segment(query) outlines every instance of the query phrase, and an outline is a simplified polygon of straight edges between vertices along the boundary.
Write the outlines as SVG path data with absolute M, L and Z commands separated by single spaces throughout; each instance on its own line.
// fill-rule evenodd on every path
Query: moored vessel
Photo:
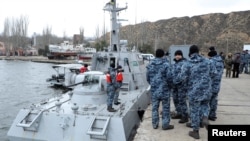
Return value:
M 8 137 L 10 141 L 80 141 L 104 141 L 131 141 L 137 129 L 143 119 L 144 110 L 147 108 L 150 102 L 150 87 L 146 80 L 146 65 L 140 53 L 135 50 L 131 50 L 126 46 L 120 46 L 118 23 L 117 22 L 117 12 L 127 9 L 127 6 L 123 8 L 116 7 L 116 0 L 112 0 L 104 6 L 104 10 L 109 11 L 111 16 L 111 38 L 109 50 L 98 52 L 93 55 L 91 66 L 91 70 L 82 74 L 78 74 L 75 80 L 74 89 L 60 96 L 41 101 L 40 103 L 31 105 L 32 107 L 21 109 L 8 132 Z M 121 89 L 119 93 L 120 104 L 113 107 L 117 111 L 113 112 L 109 112 L 107 109 L 107 100 L 106 77 L 105 73 L 111 64 L 115 64 L 115 67 L 122 66 L 124 79 L 123 80 Z

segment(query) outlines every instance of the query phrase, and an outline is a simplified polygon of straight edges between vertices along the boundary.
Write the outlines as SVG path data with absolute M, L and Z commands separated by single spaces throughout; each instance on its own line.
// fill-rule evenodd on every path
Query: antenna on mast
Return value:
M 134 28 L 136 28 L 137 20 L 137 0 L 134 2 L 136 2 L 135 7 L 135 24 Z M 136 47 L 135 47 L 137 51 L 138 47 L 138 34 L 136 34 Z
M 103 16 L 104 19 L 103 20 L 104 24 L 103 22 L 103 38 L 105 39 L 103 39 L 106 45 L 106 21 L 105 14 L 105 10 L 102 11 L 104 11 Z M 104 1 L 103 0 L 103 2 L 104 2 Z M 103 3 L 103 5 L 104 5 L 104 4 Z
M 120 51 L 120 47 L 119 30 L 119 23 L 117 23 L 117 13 L 123 10 L 127 9 L 127 4 L 126 7 L 122 8 L 120 8 L 116 7 L 116 0 L 111 0 L 110 2 L 106 3 L 106 4 L 103 10 L 109 11 L 111 14 L 111 26 L 110 37 L 111 35 L 110 39 L 110 43 L 111 51 L 115 51 L 119 52 Z

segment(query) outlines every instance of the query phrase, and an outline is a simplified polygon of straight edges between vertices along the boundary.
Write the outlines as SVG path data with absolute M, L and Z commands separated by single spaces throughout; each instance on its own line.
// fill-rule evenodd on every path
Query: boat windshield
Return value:
M 83 84 L 87 85 L 92 84 L 99 84 L 100 75 L 92 74 L 88 74 L 86 75 L 85 75 L 84 79 Z

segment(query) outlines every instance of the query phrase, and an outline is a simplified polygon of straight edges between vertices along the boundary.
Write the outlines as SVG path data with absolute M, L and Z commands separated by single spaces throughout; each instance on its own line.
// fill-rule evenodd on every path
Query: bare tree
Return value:
M 80 43 L 81 45 L 84 41 L 84 28 L 82 27 L 79 28 L 80 34 Z
M 20 31 L 19 33 L 20 29 L 19 31 L 20 27 L 19 29 L 19 24 L 18 22 L 20 21 L 16 20 L 18 19 L 12 18 L 11 27 L 11 41 L 13 46 L 13 50 L 11 51 L 13 51 L 13 55 L 15 55 L 15 52 L 19 46 L 20 40 L 19 42 L 20 35 Z
M 11 34 L 11 22 L 9 18 L 5 18 L 4 24 L 3 39 L 5 43 L 6 51 L 7 55 L 9 56 L 11 44 L 11 36 L 10 38 Z
M 47 25 L 43 30 L 43 36 L 42 34 L 43 40 L 43 46 L 48 46 L 50 44 L 52 35 L 52 27 Z
M 8 51 L 12 50 L 10 48 L 11 45 L 13 48 L 12 52 L 13 51 L 15 52 L 17 48 L 22 47 L 20 48 L 24 48 L 26 47 L 28 42 L 27 41 L 27 37 L 29 21 L 27 16 L 22 16 L 22 15 L 18 18 L 11 18 L 13 19 L 6 18 L 4 24 L 4 32 L 5 42 L 7 42 L 7 49 Z
M 108 29 L 109 28 L 105 27 L 105 23 L 102 31 L 102 37 L 103 39 L 102 40 L 106 42 L 107 40 L 107 36 L 106 38 L 107 34 L 106 36 Z
M 141 23 L 139 25 L 138 37 L 138 41 L 140 44 L 140 46 L 143 46 L 146 42 L 147 44 L 148 38 L 148 34 L 151 34 L 149 32 L 149 28 L 147 28 L 146 23 L 142 23 L 145 21 L 141 21 Z
M 94 36 L 97 43 L 99 41 L 100 37 L 100 33 L 99 26 L 97 26 L 96 29 L 95 36 Z
M 67 34 L 65 30 L 63 32 L 63 39 L 64 41 L 67 40 Z
M 27 16 L 21 16 L 19 20 L 19 25 L 20 23 L 19 27 L 20 25 L 20 46 L 22 47 L 26 47 L 28 42 L 27 41 L 27 35 L 28 31 L 29 19 Z
M 136 27 L 135 28 L 136 24 L 135 26 L 129 26 L 125 27 L 123 31 L 121 33 L 121 37 L 127 39 L 128 40 L 128 44 L 131 46 L 133 46 L 137 45 L 137 31 L 135 31 Z

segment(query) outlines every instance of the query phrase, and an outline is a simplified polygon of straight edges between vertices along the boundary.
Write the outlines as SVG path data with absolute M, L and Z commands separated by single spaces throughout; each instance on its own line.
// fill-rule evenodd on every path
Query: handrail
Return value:
M 43 112 L 53 108 L 57 106 L 55 105 L 53 106 L 52 106 L 46 109 L 41 110 L 31 122 L 27 124 L 23 123 L 22 122 L 27 118 L 31 111 L 29 109 L 29 111 L 26 115 L 16 126 L 21 127 L 27 128 L 31 127 L 34 123 L 34 122 L 38 120 L 38 119 L 42 114 Z M 69 101 L 71 99 L 68 99 L 62 102 L 60 103 L 64 103 Z

